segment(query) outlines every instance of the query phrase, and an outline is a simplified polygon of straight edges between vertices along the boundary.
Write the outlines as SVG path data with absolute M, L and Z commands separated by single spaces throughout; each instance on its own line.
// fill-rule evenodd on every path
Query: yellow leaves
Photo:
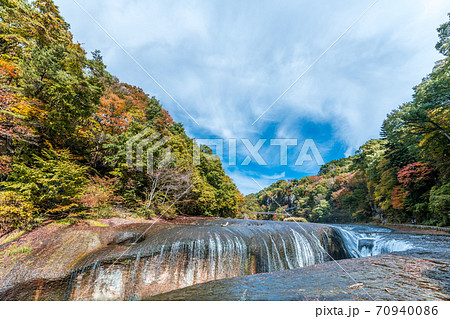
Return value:
M 438 107 L 437 108 L 430 110 L 427 115 L 432 121 L 436 123 L 441 127 L 445 129 L 446 129 L 450 128 L 450 108 Z
M 85 139 L 89 139 L 93 138 L 98 135 L 102 133 L 102 128 L 99 122 L 94 119 L 94 117 L 90 116 L 85 122 L 83 127 L 78 128 L 78 130 L 74 133 L 76 134 L 81 138 Z
M 51 215 L 55 215 L 64 214 L 68 212 L 69 212 L 68 218 L 73 217 L 73 213 L 79 206 L 79 204 L 77 203 L 71 203 L 67 205 L 58 205 L 57 207 L 50 209 L 46 211 L 46 214 Z
M 4 230 L 8 230 L 26 226 L 32 221 L 33 216 L 37 213 L 36 209 L 32 203 L 24 198 L 16 192 L 8 191 L 0 192 L 0 229 Z
M 4 89 L 0 91 L 0 136 L 1 136 L 18 140 L 26 140 L 30 141 L 34 137 L 33 130 L 27 123 L 27 121 L 30 117 L 30 111 L 34 108 L 29 100 L 23 97 Z
M 50 150 L 54 150 L 54 148 L 52 144 L 47 140 L 44 140 L 43 143 L 45 147 L 46 148 Z
M 23 119 L 32 117 L 35 114 L 43 118 L 44 111 L 38 108 L 34 105 L 33 106 L 32 100 L 23 97 L 19 97 L 21 98 L 16 99 L 14 104 L 10 107 L 10 110 L 16 114 L 21 118 Z
M 441 129 L 449 134 L 450 134 L 450 109 L 442 107 L 438 107 L 428 111 L 427 116 L 431 122 L 426 125 L 430 128 L 422 137 L 421 141 L 419 143 L 418 147 L 422 149 L 424 152 L 428 152 L 428 149 L 433 149 L 435 152 L 439 146 L 439 140 L 444 140 Z M 436 125 L 440 127 L 438 129 Z

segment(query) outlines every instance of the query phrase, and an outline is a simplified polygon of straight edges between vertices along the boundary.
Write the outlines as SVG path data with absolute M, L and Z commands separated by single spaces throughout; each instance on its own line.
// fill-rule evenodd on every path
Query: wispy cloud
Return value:
M 286 175 L 284 171 L 283 173 L 279 174 L 277 174 L 269 176 L 265 175 L 261 175 L 262 180 L 263 179 L 270 180 L 275 180 L 275 181 L 286 177 Z
M 450 2 L 441 0 L 417 0 L 381 1 L 338 43 L 255 125 L 250 125 L 267 107 L 276 98 L 326 49 L 373 0 L 317 1 L 252 1 L 240 2 L 200 1 L 78 0 L 157 80 L 173 95 L 199 123 L 199 128 L 153 83 L 86 17 L 72 1 L 56 0 L 64 16 L 71 24 L 75 39 L 84 44 L 86 50 L 100 49 L 111 73 L 123 80 L 140 86 L 146 91 L 160 99 L 176 120 L 184 122 L 189 135 L 199 138 L 218 137 L 255 139 L 260 137 L 313 138 L 325 148 L 326 160 L 350 154 L 367 139 L 378 137 L 380 125 L 388 112 L 411 97 L 413 87 L 429 72 L 439 56 L 433 48 L 437 40 L 436 27 L 447 20 L 446 14 L 450 9 Z M 252 174 L 271 175 L 281 173 L 270 166 L 259 169 L 251 166 L 232 171 L 239 186 L 245 188 L 244 176 Z M 298 167 L 283 168 L 287 178 L 299 176 Z M 316 124 L 318 129 L 305 132 L 305 128 Z M 323 125 L 327 126 L 327 137 L 323 133 Z

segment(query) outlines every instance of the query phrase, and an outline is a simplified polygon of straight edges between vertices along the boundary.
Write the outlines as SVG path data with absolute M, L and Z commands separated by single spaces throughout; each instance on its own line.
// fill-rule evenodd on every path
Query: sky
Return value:
M 443 0 L 378 0 L 353 0 L 231 1 L 159 0 L 155 1 L 135 0 L 56 0 L 62 15 L 70 25 L 75 41 L 80 42 L 88 53 L 99 48 L 109 72 L 125 82 L 141 87 L 146 93 L 157 98 L 177 122 L 182 122 L 188 135 L 199 140 L 220 139 L 209 142 L 213 150 L 219 153 L 223 143 L 223 166 L 243 194 L 256 192 L 280 179 L 292 179 L 318 173 L 321 163 L 351 155 L 367 140 L 379 137 L 380 127 L 386 115 L 400 105 L 411 100 L 412 90 L 432 69 L 436 61 L 442 58 L 434 48 L 438 38 L 436 28 L 449 19 L 450 2 Z M 233 151 L 236 144 L 236 157 Z

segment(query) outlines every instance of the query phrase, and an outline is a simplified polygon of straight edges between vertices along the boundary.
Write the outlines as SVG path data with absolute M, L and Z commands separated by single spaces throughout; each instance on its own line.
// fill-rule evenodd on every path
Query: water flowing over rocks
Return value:
M 196 285 L 182 289 L 151 297 L 149 300 L 281 300 L 370 300 L 402 301 L 427 300 L 450 300 L 450 287 L 442 284 L 450 281 L 449 271 L 450 263 L 433 261 L 418 258 L 394 255 L 380 255 L 364 258 L 341 260 L 298 269 L 219 280 Z
M 237 220 L 227 220 L 228 226 L 222 227 L 224 221 L 215 219 L 183 223 L 151 223 L 131 222 L 103 227 L 84 225 L 67 226 L 61 225 L 50 225 L 36 230 L 0 247 L 0 299 L 5 300 L 142 300 L 174 290 L 221 279 L 276 272 L 300 268 L 309 269 L 333 260 L 369 256 L 410 248 L 406 242 L 382 240 L 375 235 L 362 235 L 340 227 L 316 224 Z

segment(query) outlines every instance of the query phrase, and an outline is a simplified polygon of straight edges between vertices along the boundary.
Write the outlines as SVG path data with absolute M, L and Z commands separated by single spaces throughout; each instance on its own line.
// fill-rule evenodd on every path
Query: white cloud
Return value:
M 389 111 L 410 99 L 413 87 L 428 73 L 439 56 L 433 48 L 437 40 L 436 27 L 447 20 L 450 3 L 444 0 L 396 1 L 381 0 L 253 127 L 251 123 L 371 4 L 373 0 L 317 1 L 281 1 L 276 3 L 267 1 L 231 2 L 215 1 L 173 1 L 115 0 L 79 1 L 189 112 L 200 123 L 199 128 L 71 1 L 57 0 L 63 15 L 71 23 L 75 39 L 83 43 L 88 50 L 101 49 L 110 71 L 123 80 L 142 87 L 146 91 L 160 99 L 176 120 L 183 121 L 189 135 L 199 138 L 214 136 L 229 138 L 285 137 L 302 139 L 301 124 L 307 120 L 329 124 L 334 130 L 330 138 L 346 144 L 348 155 L 367 140 L 378 136 L 380 125 Z M 250 184 L 238 175 L 237 182 L 240 187 Z
M 239 186 L 239 190 L 244 194 L 256 193 L 260 191 L 264 188 L 269 186 L 274 183 L 278 179 L 272 178 L 277 176 L 267 176 L 263 177 L 255 176 L 250 176 L 249 174 L 243 173 L 239 171 L 234 171 L 229 173 L 229 175 L 235 183 Z M 280 176 L 279 180 L 280 179 L 284 179 L 285 176 Z M 284 174 L 279 174 L 282 175 Z
M 286 176 L 285 172 L 280 173 L 282 174 L 276 174 L 268 176 L 266 175 L 261 175 L 261 178 L 267 180 L 277 181 L 277 180 L 285 178 Z

